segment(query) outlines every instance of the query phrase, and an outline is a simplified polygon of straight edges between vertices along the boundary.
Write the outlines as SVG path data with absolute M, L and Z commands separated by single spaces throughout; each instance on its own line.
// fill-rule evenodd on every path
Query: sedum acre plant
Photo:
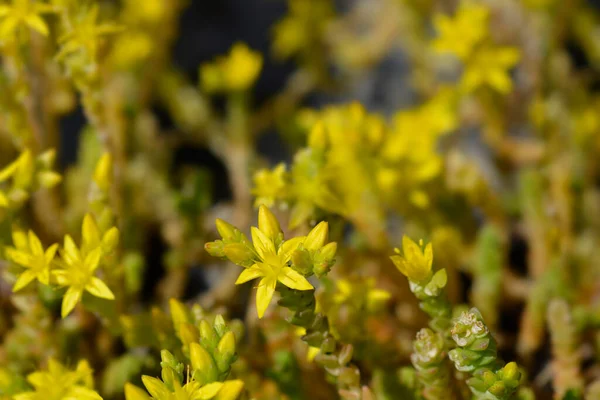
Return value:
M 0 0 L 0 400 L 469 400 L 600 400 L 600 103 L 598 92 L 600 7 L 592 1 L 522 0 L 505 1 L 463 0 L 283 0 L 234 2 L 167 0 Z M 213 35 L 222 25 L 226 23 L 226 41 Z

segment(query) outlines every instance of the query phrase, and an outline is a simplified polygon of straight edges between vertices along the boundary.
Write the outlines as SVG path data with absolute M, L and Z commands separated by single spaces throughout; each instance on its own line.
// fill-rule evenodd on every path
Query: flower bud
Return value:
M 216 219 L 216 227 L 219 233 L 223 239 L 234 239 L 237 229 L 232 225 L 220 219 Z
M 223 252 L 226 257 L 232 262 L 239 265 L 245 265 L 251 263 L 254 257 L 253 253 L 246 245 L 239 243 L 232 243 L 226 244 L 223 248 Z
M 169 302 L 171 313 L 173 324 L 177 328 L 181 323 L 186 322 L 191 322 L 191 317 L 185 305 L 177 300 L 172 298 Z
M 212 357 L 207 351 L 207 350 L 198 343 L 190 343 L 190 358 L 192 367 L 194 370 L 194 377 L 198 380 L 200 384 L 205 384 L 217 380 L 218 375 L 216 366 Z
M 305 249 L 314 251 L 318 250 L 323 247 L 328 238 L 328 224 L 326 221 L 322 221 L 310 231 L 303 243 Z
M 520 378 L 520 372 L 518 366 L 515 362 L 510 362 L 502 369 L 503 375 L 503 379 L 515 380 L 519 380 Z
M 207 321 L 203 319 L 200 322 L 198 326 L 200 333 L 200 337 L 203 344 L 208 347 L 214 349 L 217 344 L 218 338 L 214 329 Z
M 226 323 L 222 315 L 218 314 L 215 318 L 213 323 L 214 329 L 217 333 L 219 337 L 222 337 L 228 330 L 227 324 Z
M 190 344 L 199 340 L 199 336 L 198 331 L 192 324 L 188 323 L 181 323 L 178 330 L 180 338 L 184 345 L 189 346 Z
M 229 368 L 229 365 L 233 359 L 235 355 L 236 349 L 236 344 L 235 337 L 233 332 L 229 331 L 222 337 L 217 346 L 217 350 L 222 362 L 227 367 L 221 368 L 221 363 L 218 363 L 220 368 L 219 369 L 223 371 Z
M 112 175 L 113 171 L 112 167 L 113 163 L 111 154 L 107 152 L 102 155 L 96 166 L 93 177 L 94 181 L 102 191 L 107 192 L 110 188 L 112 181 Z

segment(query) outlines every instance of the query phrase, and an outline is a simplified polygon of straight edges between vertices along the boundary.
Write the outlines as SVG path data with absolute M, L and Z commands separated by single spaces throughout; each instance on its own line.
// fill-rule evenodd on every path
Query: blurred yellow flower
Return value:
M 250 49 L 244 43 L 236 43 L 231 49 L 229 55 L 219 58 L 214 62 L 202 65 L 200 69 L 200 75 L 203 88 L 208 92 L 233 91 L 243 91 L 249 89 L 254 83 L 258 77 L 262 68 L 263 60 L 261 54 Z
M 439 52 L 447 52 L 453 54 L 463 61 L 467 59 L 479 44 L 485 39 L 489 32 L 488 24 L 489 16 L 489 12 L 488 8 L 482 5 L 463 3 L 454 16 L 450 16 L 439 14 L 434 17 L 434 24 L 439 36 L 433 41 L 432 45 L 435 50 Z
M 285 197 L 286 181 L 286 169 L 285 164 L 280 163 L 272 170 L 266 169 L 262 169 L 256 172 L 253 177 L 254 187 L 252 190 L 252 194 L 256 197 L 255 206 L 262 204 L 268 207 L 272 207 L 276 200 L 280 200 Z
M 48 26 L 41 16 L 42 14 L 54 12 L 54 8 L 50 5 L 37 0 L 12 0 L 11 6 L 4 4 L 0 5 L 0 40 L 10 40 L 14 39 L 19 29 L 23 27 L 28 27 L 36 31 L 45 36 L 49 34 Z
M 520 54 L 518 49 L 513 47 L 494 47 L 490 46 L 479 49 L 466 64 L 461 83 L 462 87 L 466 92 L 470 93 L 482 87 L 486 86 L 503 94 L 509 93 L 513 87 L 510 75 L 510 70 L 520 61 Z
M 14 247 L 7 247 L 5 251 L 7 258 L 19 265 L 26 268 L 19 276 L 13 287 L 13 291 L 16 292 L 24 288 L 35 279 L 48 286 L 50 279 L 50 275 L 51 265 L 58 248 L 58 244 L 53 244 L 45 250 L 40 241 L 33 231 L 29 231 L 28 234 L 18 230 L 13 230 L 12 234 L 13 238 Z
M 86 360 L 80 361 L 73 372 L 54 359 L 48 361 L 48 371 L 37 371 L 28 375 L 27 380 L 35 390 L 14 395 L 14 400 L 63 400 L 70 399 L 93 400 L 102 400 L 102 398 L 97 392 L 93 390 L 93 372 Z
M 63 59 L 69 55 L 76 53 L 81 52 L 94 63 L 96 60 L 101 37 L 105 35 L 115 33 L 121 31 L 122 27 L 112 23 L 98 24 L 98 5 L 96 4 L 90 8 L 76 21 L 72 24 L 73 28 L 58 40 L 62 47 L 56 57 L 58 60 Z
M 84 290 L 97 297 L 112 300 L 115 296 L 105 283 L 95 276 L 95 271 L 100 265 L 103 256 L 113 250 L 118 241 L 118 231 L 115 227 L 107 231 L 101 238 L 96 223 L 89 214 L 84 217 L 82 228 L 82 243 L 81 248 L 77 247 L 70 235 L 65 236 L 64 245 L 61 251 L 61 260 L 56 262 L 61 268 L 52 272 L 54 278 L 59 286 L 68 287 L 63 299 L 61 314 L 63 318 L 69 314 L 82 297 Z

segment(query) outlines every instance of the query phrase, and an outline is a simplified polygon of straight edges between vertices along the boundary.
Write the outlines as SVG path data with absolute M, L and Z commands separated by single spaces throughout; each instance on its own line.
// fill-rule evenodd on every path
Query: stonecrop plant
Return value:
M 534 400 L 600 400 L 600 40 L 600 7 L 592 0 L 285 0 L 236 2 L 191 0 L 0 0 L 0 400 Z M 215 32 L 221 22 L 227 39 L 217 40 Z

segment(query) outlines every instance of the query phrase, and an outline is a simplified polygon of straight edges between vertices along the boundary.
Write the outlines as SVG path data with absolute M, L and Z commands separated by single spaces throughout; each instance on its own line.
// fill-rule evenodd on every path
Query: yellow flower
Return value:
M 487 86 L 503 94 L 509 93 L 512 89 L 512 83 L 509 72 L 520 60 L 520 54 L 517 48 L 509 47 L 486 47 L 478 50 L 466 64 L 461 84 L 463 88 L 466 92 L 472 92 L 483 86 Z
M 279 163 L 273 170 L 265 169 L 261 169 L 254 174 L 254 188 L 252 189 L 252 193 L 255 197 L 256 195 L 255 206 L 262 204 L 268 207 L 272 207 L 276 200 L 280 199 L 285 195 L 286 177 L 286 168 L 284 163 Z
M 0 187 L 9 184 L 7 183 L 10 179 L 10 188 L 4 190 L 0 189 L 0 208 L 8 208 L 14 205 L 20 205 L 29 198 L 29 191 L 38 187 L 51 188 L 60 182 L 61 178 L 60 174 L 50 170 L 55 158 L 55 150 L 49 150 L 41 154 L 35 159 L 30 150 L 26 149 L 20 153 L 18 158 L 0 171 Z
M 41 16 L 41 14 L 53 12 L 53 7 L 36 0 L 13 0 L 11 5 L 0 5 L 0 39 L 5 40 L 10 40 L 14 38 L 21 27 L 27 27 L 31 28 L 45 36 L 49 35 L 49 30 L 47 25 Z
M 24 288 L 35 279 L 46 285 L 49 285 L 51 264 L 58 248 L 58 244 L 54 244 L 44 251 L 44 249 L 39 239 L 33 231 L 29 231 L 27 235 L 23 232 L 14 229 L 13 234 L 13 242 L 15 247 L 10 247 L 6 248 L 6 255 L 8 259 L 25 268 L 27 270 L 20 274 L 13 287 L 13 291 L 16 292 Z
M 63 299 L 61 314 L 63 318 L 68 315 L 79 301 L 85 291 L 97 297 L 113 300 L 115 296 L 105 283 L 94 275 L 105 255 L 112 251 L 118 242 L 118 228 L 112 228 L 101 237 L 97 226 L 91 215 L 85 215 L 82 227 L 82 243 L 81 248 L 77 247 L 70 235 L 65 236 L 64 245 L 61 251 L 61 260 L 57 262 L 61 268 L 52 272 L 54 278 L 59 286 L 68 287 Z
M 99 44 L 101 36 L 118 32 L 122 30 L 122 28 L 114 24 L 109 23 L 105 24 L 97 24 L 98 14 L 98 6 L 94 4 L 86 13 L 82 15 L 81 19 L 72 23 L 73 29 L 58 39 L 62 46 L 56 58 L 60 60 L 74 53 L 83 52 L 92 62 L 96 61 Z
M 394 249 L 397 254 L 391 257 L 393 262 L 402 274 L 406 276 L 410 281 L 421 282 L 427 279 L 431 276 L 433 256 L 432 246 L 430 242 L 427 244 L 424 250 L 422 250 L 422 240 L 418 246 L 413 240 L 406 236 L 403 236 L 402 242 L 403 248 L 403 255 L 399 255 L 400 251 L 399 249 Z
M 209 63 L 202 66 L 200 70 L 201 80 L 204 88 L 207 92 L 230 91 L 241 91 L 246 90 L 252 86 L 258 77 L 261 70 L 263 62 L 262 55 L 249 49 L 244 43 L 235 43 L 228 56 L 218 58 L 214 63 Z
M 43 372 L 37 371 L 30 374 L 27 379 L 34 389 L 33 391 L 21 393 L 14 396 L 14 400 L 61 400 L 70 399 L 93 400 L 102 400 L 102 398 L 97 392 L 93 390 L 93 372 L 86 360 L 80 361 L 73 372 L 54 359 L 50 359 L 48 363 L 48 370 Z
M 237 279 L 236 284 L 241 284 L 257 278 L 261 278 L 257 287 L 256 304 L 259 318 L 262 318 L 273 296 L 277 281 L 292 289 L 301 290 L 312 290 L 313 286 L 300 274 L 288 266 L 292 255 L 299 245 L 304 242 L 307 249 L 314 242 L 321 242 L 323 228 L 328 226 L 324 221 L 316 227 L 305 237 L 298 237 L 282 242 L 277 249 L 273 238 L 273 220 L 277 221 L 268 208 L 263 205 L 258 212 L 265 216 L 259 219 L 259 226 L 251 228 L 252 240 L 258 261 L 249 268 L 245 269 Z
M 485 6 L 472 4 L 467 4 L 461 6 L 453 17 L 439 14 L 434 17 L 434 24 L 439 36 L 433 41 L 432 45 L 435 50 L 439 52 L 448 52 L 453 54 L 462 60 L 466 60 L 471 54 L 478 44 L 484 40 L 489 32 L 488 24 L 489 12 Z

